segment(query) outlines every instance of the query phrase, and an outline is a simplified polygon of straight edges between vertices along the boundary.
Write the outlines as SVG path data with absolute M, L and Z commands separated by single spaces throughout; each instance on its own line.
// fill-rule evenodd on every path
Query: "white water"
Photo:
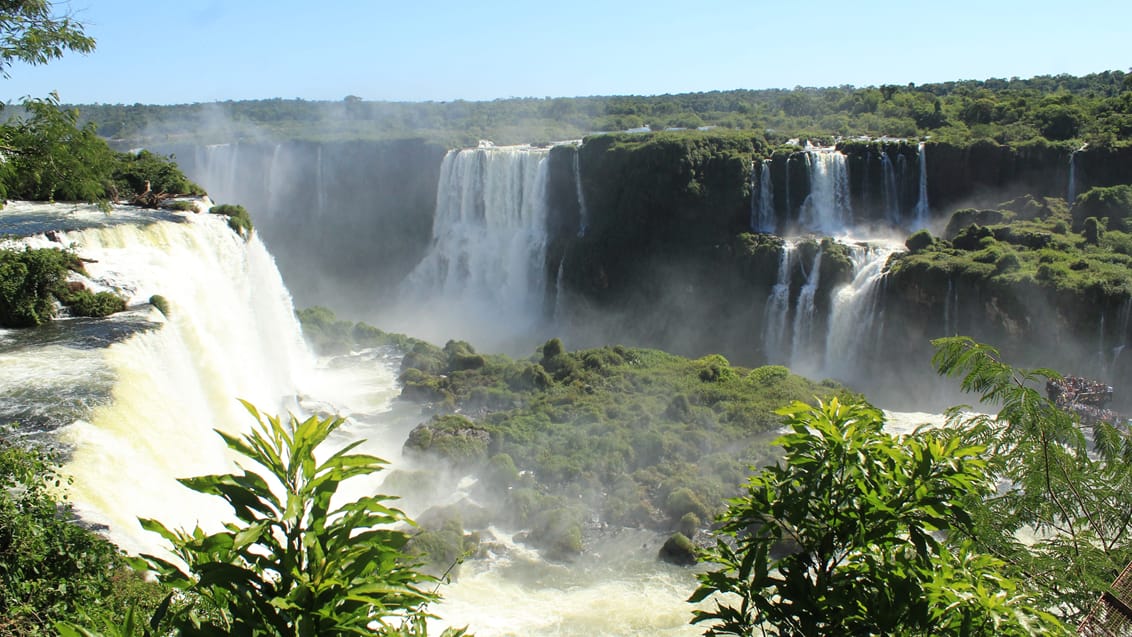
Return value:
M 485 147 L 448 152 L 442 163 L 431 245 L 427 254 L 401 285 L 404 295 L 422 309 L 414 320 L 413 333 L 435 341 L 461 337 L 489 350 L 501 348 L 532 333 L 543 324 L 546 280 L 545 257 L 547 240 L 546 221 L 547 150 L 523 146 L 509 147 Z M 434 325 L 421 323 L 420 315 L 438 319 Z
M 802 205 L 799 222 L 802 226 L 809 230 L 826 234 L 835 234 L 845 231 L 852 222 L 852 213 L 848 169 L 845 155 L 835 149 L 810 147 L 808 143 L 805 155 L 810 177 L 810 192 Z
M 900 225 L 902 218 L 900 206 L 898 183 L 895 166 L 886 152 L 882 150 L 880 154 L 882 170 L 883 196 L 885 218 L 894 226 Z
M 90 520 L 109 525 L 112 536 L 126 550 L 152 550 L 157 540 L 142 531 L 135 517 L 154 517 L 174 526 L 192 526 L 198 519 L 215 521 L 226 513 L 211 499 L 195 497 L 175 482 L 175 478 L 229 469 L 227 455 L 212 428 L 240 432 L 248 420 L 236 398 L 243 398 L 274 412 L 291 404 L 311 363 L 291 308 L 290 298 L 269 255 L 257 237 L 246 242 L 229 229 L 222 217 L 188 214 L 181 223 L 165 221 L 144 225 L 129 223 L 62 233 L 62 240 L 87 259 L 88 287 L 113 290 L 127 298 L 134 311 L 108 320 L 108 325 L 135 317 L 159 323 L 161 328 L 141 332 L 103 348 L 89 349 L 71 360 L 54 359 L 61 369 L 41 372 L 46 376 L 100 374 L 112 379 L 109 399 L 58 433 L 74 449 L 65 470 L 77 478 L 71 493 L 79 511 Z M 146 304 L 153 293 L 165 296 L 171 308 L 168 319 Z M 56 247 L 41 234 L 23 242 L 34 247 Z M 73 347 L 65 338 L 59 346 Z M 42 352 L 20 353 L 38 357 Z
M 573 158 L 573 175 L 576 191 L 576 197 L 579 210 L 579 223 L 578 238 L 584 237 L 589 226 L 590 220 L 582 183 L 580 161 L 580 149 L 575 151 Z
M 789 364 L 790 350 L 786 341 L 789 322 L 791 277 L 794 267 L 794 245 L 788 242 L 784 244 L 778 267 L 776 282 L 765 304 L 763 328 L 763 337 L 764 351 L 768 362 L 775 364 Z
M 791 371 L 805 375 L 813 375 L 819 366 L 820 352 L 816 335 L 816 295 L 820 282 L 820 269 L 822 253 L 820 248 L 816 253 L 813 261 L 805 275 L 805 282 L 800 291 L 795 305 L 790 362 Z
M 855 274 L 852 282 L 835 291 L 826 340 L 825 359 L 825 375 L 848 382 L 856 370 L 864 353 L 876 345 L 876 334 L 880 328 L 880 284 L 883 279 L 885 265 L 889 256 L 898 248 L 892 245 L 867 243 L 851 245 Z
M 1069 158 L 1068 167 L 1067 201 L 1071 205 L 1075 200 L 1078 193 L 1077 178 L 1077 169 L 1076 165 L 1077 155 L 1087 147 L 1087 143 L 1071 153 Z
M 752 183 L 754 187 L 752 193 L 752 204 L 751 227 L 752 231 L 766 233 L 774 233 L 776 229 L 773 185 L 771 177 L 771 159 L 766 159 L 760 164 L 752 164 Z M 759 165 L 757 183 L 754 178 L 754 165 Z
M 926 157 L 925 143 L 921 141 L 918 145 L 918 166 L 919 170 L 918 197 L 915 209 L 915 218 L 913 228 L 915 230 L 921 229 L 927 226 L 929 219 L 930 208 L 928 199 L 927 180 Z

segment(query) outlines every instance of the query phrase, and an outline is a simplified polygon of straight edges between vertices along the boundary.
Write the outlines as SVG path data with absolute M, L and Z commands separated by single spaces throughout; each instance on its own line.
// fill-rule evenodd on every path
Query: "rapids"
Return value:
M 55 441 L 67 450 L 66 472 L 75 477 L 70 496 L 84 520 L 101 525 L 110 538 L 129 552 L 163 552 L 160 538 L 141 529 L 136 517 L 156 518 L 171 527 L 215 527 L 231 514 L 218 499 L 200 496 L 179 485 L 175 478 L 233 470 L 232 458 L 213 429 L 241 433 L 251 421 L 235 397 L 247 399 L 266 412 L 339 413 L 349 419 L 332 440 L 333 447 L 364 438 L 361 450 L 390 460 L 390 470 L 409 466 L 399 453 L 409 430 L 423 418 L 416 406 L 398 401 L 398 356 L 380 348 L 316 360 L 304 346 L 288 294 L 269 254 L 256 236 L 246 243 L 228 229 L 222 218 L 191 214 L 154 216 L 122 208 L 108 215 L 88 208 L 15 205 L 32 231 L 7 246 L 59 247 L 41 231 L 60 227 L 59 240 L 87 260 L 87 287 L 113 290 L 129 298 L 129 311 L 102 320 L 62 319 L 39 330 L 0 330 L 0 399 L 6 418 L 22 414 L 20 434 Z M 514 530 L 495 529 L 490 555 L 466 562 L 458 581 L 440 588 L 444 600 L 429 610 L 444 619 L 436 625 L 469 625 L 476 635 L 693 635 L 701 632 L 688 624 L 692 609 L 684 601 L 696 585 L 691 571 L 655 561 L 662 538 L 649 532 L 610 530 L 588 540 L 586 553 L 574 564 L 551 563 L 510 538 Z M 372 480 L 346 483 L 343 495 L 351 498 L 381 490 L 384 471 Z M 164 295 L 171 306 L 168 318 L 147 303 L 152 294 Z M 405 500 L 404 510 L 415 517 L 431 503 Z

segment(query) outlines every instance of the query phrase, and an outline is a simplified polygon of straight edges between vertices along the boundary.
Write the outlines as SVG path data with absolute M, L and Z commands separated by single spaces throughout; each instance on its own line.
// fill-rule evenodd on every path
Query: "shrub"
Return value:
M 88 290 L 83 289 L 72 292 L 63 293 L 60 298 L 74 316 L 89 317 L 103 317 L 126 310 L 126 300 L 111 292 L 104 291 L 93 293 Z
M 256 421 L 250 432 L 240 437 L 218 432 L 230 449 L 260 469 L 260 473 L 243 468 L 240 473 L 181 479 L 182 483 L 200 493 L 221 497 L 231 506 L 237 522 L 227 523 L 224 531 L 207 535 L 199 526 L 191 532 L 169 529 L 156 520 L 142 520 L 143 527 L 159 534 L 169 542 L 178 563 L 154 556 L 144 556 L 146 565 L 166 584 L 195 596 L 197 604 L 168 618 L 172 628 L 189 634 L 334 635 L 374 632 L 380 635 L 425 635 L 425 605 L 438 597 L 422 587 L 434 580 L 416 569 L 404 550 L 410 536 L 397 526 L 412 522 L 399 510 L 387 506 L 389 496 L 373 495 L 340 504 L 332 501 L 342 481 L 379 472 L 385 461 L 372 456 L 351 453 L 362 441 L 351 443 L 319 464 L 315 450 L 346 421 L 340 418 L 281 419 L 260 414 L 253 406 L 244 403 Z
M 82 271 L 82 266 L 75 255 L 56 249 L 35 249 L 27 248 L 23 250 L 0 250 L 0 327 L 30 327 L 42 324 L 55 316 L 55 296 L 65 292 L 63 285 L 68 270 Z
M 162 313 L 166 317 L 170 317 L 170 310 L 168 301 L 164 296 L 154 294 L 149 298 L 149 303 Z
M 1087 243 L 1098 246 L 1104 233 L 1104 227 L 1096 217 L 1089 217 L 1085 219 L 1083 226 L 1083 235 Z
M 909 252 L 913 253 L 917 253 L 927 249 L 933 245 L 935 241 L 928 230 L 921 230 L 908 237 L 905 244 Z
M 16 447 L 0 431 L 0 602 L 0 635 L 28 635 L 47 634 L 52 622 L 85 616 L 93 620 L 115 619 L 123 615 L 130 606 L 139 606 L 147 612 L 157 606 L 163 593 L 155 584 L 149 584 L 131 569 L 116 547 L 100 535 L 77 524 L 71 507 L 59 490 L 66 480 L 59 472 L 56 459 L 44 451 Z
M 251 219 L 247 211 L 242 205 L 220 204 L 209 209 L 210 214 L 216 214 L 226 216 L 229 228 L 245 239 L 250 238 L 253 228 Z

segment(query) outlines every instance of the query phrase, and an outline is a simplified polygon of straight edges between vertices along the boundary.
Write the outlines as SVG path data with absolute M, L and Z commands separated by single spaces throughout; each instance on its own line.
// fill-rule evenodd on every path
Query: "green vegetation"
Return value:
M 210 208 L 209 213 L 226 216 L 228 227 L 245 239 L 250 238 L 253 231 L 253 227 L 251 219 L 247 211 L 242 205 L 222 204 Z
M 56 13 L 58 3 L 47 0 L 24 0 L 7 3 L 0 12 L 0 74 L 8 78 L 10 65 L 16 61 L 34 65 L 46 64 L 49 60 L 60 58 L 65 51 L 88 53 L 94 49 L 94 40 L 85 35 L 82 24 L 74 20 L 72 15 Z
M 955 410 L 948 425 L 968 444 L 976 443 L 987 448 L 988 478 L 1003 487 L 993 498 L 971 499 L 966 506 L 973 524 L 956 530 L 956 535 L 1009 564 L 1038 593 L 1041 608 L 1055 609 L 1067 624 L 1077 624 L 1132 558 L 1132 489 L 1132 437 L 1126 427 L 1100 423 L 1092 425 L 1091 445 L 1077 417 L 1060 410 L 1034 387 L 1043 387 L 1046 381 L 1061 377 L 1049 369 L 1015 369 L 1002 361 L 997 350 L 963 337 L 935 340 L 936 354 L 932 362 L 941 374 L 960 378 L 963 390 L 975 393 L 984 405 L 999 408 L 997 416 L 969 415 Z M 1020 541 L 1021 533 L 1037 535 L 1031 544 Z
M 170 194 L 203 194 L 202 189 L 185 178 L 171 158 L 165 158 L 143 151 L 137 154 L 113 152 L 92 124 L 79 125 L 78 110 L 60 107 L 57 94 L 45 99 L 28 99 L 23 103 L 22 114 L 0 125 L 0 143 L 8 160 L 0 168 L 0 191 L 6 198 L 39 201 L 73 201 L 96 202 L 107 205 L 112 201 L 131 198 L 144 192 L 148 184 L 154 191 Z
M 245 403 L 257 424 L 241 438 L 218 432 L 230 449 L 261 470 L 182 479 L 181 483 L 198 492 L 220 497 L 230 505 L 238 522 L 226 523 L 224 531 L 209 534 L 198 527 L 192 531 L 170 530 L 156 520 L 142 520 L 143 527 L 160 534 L 171 546 L 178 562 L 145 555 L 145 563 L 164 585 L 189 593 L 193 603 L 170 613 L 163 607 L 153 616 L 156 624 L 166 623 L 180 634 L 221 635 L 426 635 L 424 606 L 438 597 L 422 587 L 434 580 L 417 571 L 403 549 L 409 536 L 394 525 L 412 523 L 402 512 L 387 505 L 389 496 L 374 495 L 343 503 L 331 502 L 343 481 L 377 473 L 385 463 L 374 456 L 350 453 L 361 441 L 351 443 L 319 463 L 314 453 L 345 420 L 338 418 L 286 419 L 264 415 Z M 463 631 L 446 631 L 445 635 L 458 636 Z
M 1036 294 L 1048 296 L 1059 306 L 1097 308 L 1132 296 L 1132 233 L 1125 232 L 1121 215 L 1128 212 L 1112 202 L 1132 191 L 1132 187 L 1096 188 L 1079 196 L 1070 213 L 1062 199 L 1024 197 L 1001 204 L 997 210 L 962 209 L 953 214 L 943 238 L 932 238 L 924 230 L 908 239 L 909 252 L 894 256 L 890 262 L 891 277 L 898 287 L 913 286 L 946 291 L 949 280 L 974 286 L 1007 298 Z
M 164 316 L 169 317 L 170 315 L 170 308 L 168 300 L 163 295 L 152 295 L 149 300 L 149 303 L 161 312 Z
M 747 369 L 732 366 L 721 355 L 692 360 L 654 350 L 614 347 L 569 352 L 553 338 L 527 361 L 476 353 L 469 344 L 451 340 L 443 349 L 420 341 L 410 342 L 401 367 L 402 397 L 426 403 L 435 415 L 412 432 L 404 446 L 407 454 L 440 458 L 479 477 L 484 501 L 495 503 L 490 518 L 530 530 L 525 540 L 552 557 L 567 558 L 582 550 L 583 522 L 594 512 L 610 524 L 694 533 L 720 510 L 724 499 L 744 477 L 746 465 L 766 462 L 773 454 L 769 432 L 781 423 L 772 410 L 791 401 L 816 395 L 828 397 L 842 393 L 838 386 L 813 384 L 780 368 Z M 328 330 L 312 331 L 310 324 L 335 325 L 327 310 L 320 308 L 302 312 L 305 333 L 321 340 Z M 340 336 L 353 328 L 346 322 L 336 329 Z
M 966 507 L 990 494 L 994 485 L 980 446 L 970 446 L 945 430 L 923 431 L 899 437 L 882 432 L 883 414 L 863 403 L 842 403 L 835 398 L 814 407 L 797 403 L 780 411 L 791 430 L 779 440 L 785 451 L 785 460 L 754 475 L 721 518 L 723 539 L 707 555 L 720 569 L 700 574 L 700 586 L 689 601 L 700 602 L 719 592 L 736 596 L 717 599 L 714 609 L 696 611 L 694 623 L 708 623 L 708 635 L 752 635 L 756 629 L 784 636 L 880 634 L 924 635 L 993 635 L 1070 634 L 1050 613 L 1036 609 L 1034 597 L 1021 590 L 1006 562 L 979 552 L 972 541 L 954 541 L 974 526 Z
M 80 259 L 73 253 L 57 249 L 27 249 L 21 250 L 0 250 L 0 327 L 30 327 L 40 325 L 55 317 L 55 300 L 67 306 L 74 316 L 102 317 L 126 309 L 125 300 L 111 292 L 92 293 L 76 283 L 68 285 L 66 278 L 68 270 L 86 274 Z
M 163 596 L 161 589 L 133 570 L 117 549 L 100 535 L 77 524 L 64 491 L 67 480 L 59 472 L 56 458 L 42 450 L 17 447 L 8 437 L 6 432 L 0 432 L 0 636 L 49 635 L 52 622 L 82 618 L 95 623 L 123 617 L 129 608 L 137 607 L 146 613 L 155 609 Z
M 933 139 L 966 142 L 983 139 L 1011 145 L 1038 139 L 1058 142 L 1079 139 L 1100 147 L 1127 142 L 1132 134 L 1132 80 L 1123 71 L 1108 71 L 1077 77 L 1066 75 L 947 82 L 921 85 L 717 91 L 675 95 L 505 99 L 483 102 L 394 103 L 347 99 L 336 103 L 282 99 L 168 106 L 124 105 L 83 105 L 83 116 L 98 123 L 103 134 L 137 143 L 143 134 L 152 133 L 151 141 L 172 140 L 205 143 L 232 141 L 231 123 L 247 140 L 263 130 L 278 138 L 319 140 L 423 137 L 449 145 L 471 145 L 481 138 L 501 143 L 540 142 L 577 138 L 599 131 L 711 127 L 767 131 L 773 145 L 789 139 L 863 135 L 913 138 L 931 135 Z M 210 123 L 222 119 L 230 123 L 223 128 Z
M 318 306 L 295 311 L 305 338 L 318 353 L 326 355 L 348 353 L 351 349 L 390 346 L 404 352 L 410 351 L 420 341 L 403 335 L 387 333 L 362 322 L 353 322 L 338 319 L 329 308 Z

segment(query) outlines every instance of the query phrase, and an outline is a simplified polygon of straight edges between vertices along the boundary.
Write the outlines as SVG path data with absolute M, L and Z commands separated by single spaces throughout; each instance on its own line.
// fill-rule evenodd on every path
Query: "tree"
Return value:
M 10 77 L 9 70 L 13 62 L 20 61 L 33 65 L 44 64 L 50 60 L 60 58 L 66 50 L 87 54 L 95 48 L 95 41 L 84 33 L 82 24 L 76 21 L 72 15 L 56 12 L 57 3 L 46 0 L 0 0 L 0 72 L 5 78 Z
M 1132 436 L 1106 422 L 1091 424 L 1093 444 L 1089 447 L 1079 416 L 1063 411 L 1034 388 L 1061 377 L 1048 369 L 1017 369 L 1003 362 L 997 350 L 962 336 L 933 341 L 937 350 L 932 362 L 941 374 L 960 377 L 963 390 L 978 393 L 983 404 L 1000 406 L 997 416 L 967 416 L 955 411 L 949 425 L 965 438 L 988 446 L 990 476 L 1004 488 L 992 498 L 970 503 L 974 525 L 959 530 L 983 549 L 1008 562 L 1034 584 L 1046 608 L 1056 608 L 1066 621 L 1078 621 L 1132 558 Z M 1017 540 L 1023 533 L 1034 538 L 1028 543 Z
M 8 431 L 0 431 L 0 636 L 45 634 L 53 621 L 84 616 L 93 620 L 116 617 L 133 603 L 152 609 L 160 600 L 160 592 L 131 569 L 116 547 L 98 534 L 75 523 L 71 506 L 60 492 L 66 480 L 59 472 L 56 458 L 44 451 L 17 446 L 6 438 Z
M 783 462 L 752 475 L 742 496 L 733 500 L 722 518 L 721 540 L 706 556 L 721 569 L 699 575 L 700 585 L 689 601 L 700 602 L 720 592 L 739 596 L 737 606 L 728 596 L 716 597 L 714 609 L 696 611 L 693 623 L 709 623 L 706 635 L 751 635 L 757 630 L 783 636 L 891 634 L 914 635 L 1029 635 L 1035 631 L 1064 632 L 1055 618 L 1032 607 L 1029 596 L 1019 590 L 1002 561 L 974 550 L 969 542 L 948 547 L 936 536 L 972 524 L 964 511 L 968 500 L 987 494 L 991 487 L 979 446 L 968 446 L 945 431 L 924 431 L 896 438 L 883 432 L 883 415 L 864 403 L 843 404 L 834 399 L 813 407 L 798 403 L 781 410 L 791 431 L 778 440 L 786 453 Z
M 225 523 L 223 532 L 207 533 L 198 526 L 192 532 L 170 530 L 156 520 L 141 520 L 144 528 L 158 533 L 168 541 L 181 565 L 156 556 L 144 556 L 144 565 L 157 572 L 159 581 L 200 599 L 200 603 L 166 618 L 154 616 L 186 635 L 425 635 L 426 605 L 438 596 L 422 587 L 436 580 L 421 573 L 403 550 L 409 535 L 394 526 L 412 523 L 402 512 L 385 504 L 391 498 L 376 494 L 338 505 L 334 498 L 341 481 L 378 472 L 385 462 L 373 456 L 349 453 L 362 441 L 352 443 L 318 463 L 315 451 L 345 420 L 313 416 L 303 421 L 261 415 L 252 405 L 244 403 L 256 422 L 251 431 L 240 437 L 219 432 L 230 449 L 264 470 L 182 479 L 182 483 L 196 491 L 221 497 L 231 506 L 238 522 Z M 444 634 L 454 637 L 464 632 L 449 630 Z

